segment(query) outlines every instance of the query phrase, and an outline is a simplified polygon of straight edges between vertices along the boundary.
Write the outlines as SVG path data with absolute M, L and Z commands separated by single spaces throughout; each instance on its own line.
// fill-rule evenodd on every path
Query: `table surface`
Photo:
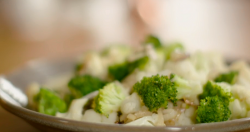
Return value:
M 21 119 L 14 115 L 13 115 L 5 110 L 0 106 L 0 131 L 3 132 L 18 132 L 16 131 L 23 132 L 39 132 L 39 130 L 38 130 L 27 123 Z

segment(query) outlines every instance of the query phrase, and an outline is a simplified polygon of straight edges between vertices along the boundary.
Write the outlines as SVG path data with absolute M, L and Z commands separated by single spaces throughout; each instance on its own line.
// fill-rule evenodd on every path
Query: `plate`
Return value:
M 200 124 L 187 126 L 182 126 L 178 127 L 174 126 L 160 127 L 138 127 L 118 125 L 111 125 L 105 124 L 91 123 L 80 121 L 76 121 L 60 118 L 42 114 L 28 109 L 24 107 L 19 106 L 12 102 L 7 98 L 0 96 L 0 103 L 2 107 L 11 113 L 21 118 L 35 127 L 43 131 L 52 132 L 136 132 L 140 131 L 147 132 L 194 132 L 192 131 L 201 132 L 207 132 L 211 131 L 215 132 L 230 131 L 239 131 L 244 132 L 250 131 L 250 118 L 246 118 L 229 121 L 217 123 Z M 73 72 L 72 69 L 74 69 L 75 59 L 69 58 L 64 59 L 52 60 L 39 60 L 28 63 L 24 66 L 18 70 L 8 75 L 3 76 L 23 92 L 29 83 L 34 81 L 43 84 L 48 80 L 61 74 L 66 73 Z

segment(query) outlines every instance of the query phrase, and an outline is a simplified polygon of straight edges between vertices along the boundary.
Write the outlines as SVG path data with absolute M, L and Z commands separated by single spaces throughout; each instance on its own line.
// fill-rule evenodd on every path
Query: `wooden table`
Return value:
M 41 58 L 47 58 L 56 57 L 61 56 L 59 57 L 65 56 L 79 54 L 83 51 L 88 49 L 89 46 L 84 44 L 86 41 L 83 33 L 75 31 L 75 34 L 65 39 L 65 37 L 58 37 L 58 39 L 54 39 L 41 42 L 33 42 L 26 40 L 21 40 L 17 38 L 14 34 L 9 33 L 7 29 L 0 23 L 0 74 L 7 74 L 12 71 L 29 61 L 34 59 Z M 18 117 L 15 116 L 5 110 L 0 106 L 0 132 L 37 132 L 39 131 Z M 0 19 L 1 22 L 1 16 Z
M 5 110 L 0 106 L 0 131 L 3 132 L 39 132 L 39 130 L 38 130 L 27 123 L 21 119 L 14 115 L 10 113 Z

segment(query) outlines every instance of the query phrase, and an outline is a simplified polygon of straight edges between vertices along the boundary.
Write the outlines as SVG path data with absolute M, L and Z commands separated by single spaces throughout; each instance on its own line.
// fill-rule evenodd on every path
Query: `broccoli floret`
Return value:
M 105 115 L 107 117 L 108 117 L 110 113 L 118 111 L 120 108 L 122 101 L 125 99 L 126 95 L 123 89 L 122 85 L 117 82 L 112 82 L 114 83 L 110 83 L 104 86 L 103 89 L 100 89 L 98 95 L 94 98 L 93 105 L 94 110 L 98 113 Z
M 199 104 L 198 94 L 199 96 L 202 92 L 203 91 L 201 83 L 200 83 L 196 81 L 192 81 L 186 80 L 174 74 L 172 74 L 171 80 L 174 84 L 174 85 L 176 88 L 178 92 L 177 93 L 177 99 L 184 99 L 189 101 L 190 103 Z
M 238 71 L 230 71 L 230 72 L 222 74 L 221 74 L 214 79 L 215 82 L 224 82 L 228 83 L 232 85 L 235 84 L 237 78 L 239 73 Z
M 183 51 L 184 50 L 184 46 L 180 43 L 175 43 L 171 44 L 165 47 L 166 60 L 170 60 L 171 58 L 172 53 L 177 50 Z
M 206 97 L 206 98 L 201 100 L 200 102 L 200 106 L 198 106 L 198 108 L 196 112 L 197 113 L 197 117 L 196 118 L 198 123 L 206 123 L 217 122 L 226 121 L 230 118 L 231 112 L 228 106 L 222 99 L 217 96 L 213 96 L 211 97 Z
M 70 105 L 73 100 L 76 99 L 74 95 L 72 93 L 68 93 L 64 95 L 63 99 L 65 102 L 68 108 L 69 108 Z
M 147 36 L 144 42 L 144 44 L 150 44 L 155 48 L 163 47 L 162 46 L 161 42 L 156 36 L 152 35 L 148 35 L 150 36 Z
M 119 81 L 123 80 L 126 76 L 133 72 L 136 68 L 143 69 L 148 62 L 149 61 L 149 57 L 147 56 L 141 58 L 131 62 L 127 61 L 126 61 L 122 63 L 113 65 L 108 68 L 109 74 L 114 80 L 118 80 Z
M 203 89 L 203 93 L 200 95 L 199 96 L 200 99 L 204 99 L 209 96 L 211 97 L 216 96 L 217 96 L 223 100 L 224 102 L 225 100 L 225 103 L 229 104 L 230 101 L 233 101 L 233 97 L 231 92 L 229 90 L 222 87 L 218 84 L 211 81 L 209 81 L 204 85 Z
M 82 75 L 80 76 L 76 76 L 71 79 L 68 84 L 68 86 L 72 93 L 76 98 L 79 98 L 92 92 L 100 89 L 107 83 L 103 81 L 98 78 L 94 77 L 90 75 Z
M 225 121 L 229 119 L 231 115 L 231 112 L 229 108 L 229 104 L 232 100 L 233 101 L 232 93 L 230 92 L 230 88 L 226 88 L 228 84 L 224 83 L 216 83 L 209 81 L 204 85 L 203 89 L 203 93 L 198 97 L 202 100 L 200 100 L 200 105 L 197 110 L 197 116 L 196 118 L 198 123 L 203 123 L 216 122 Z
M 159 108 L 164 107 L 164 108 L 167 107 L 168 101 L 173 101 L 171 102 L 176 103 L 177 99 L 176 100 L 177 91 L 175 86 L 174 88 L 174 82 L 173 84 L 168 76 L 164 76 L 156 75 L 155 76 L 149 77 L 144 77 L 141 81 L 136 83 L 133 87 L 133 90 L 138 93 L 138 94 L 141 98 L 146 106 L 148 107 L 150 111 L 157 111 Z
M 59 112 L 63 113 L 67 111 L 67 106 L 65 102 L 58 96 L 53 92 L 47 89 L 43 88 L 41 88 L 38 94 L 34 97 L 34 101 L 38 104 L 37 107 L 38 112 L 49 115 L 53 115 L 53 116 L 57 113 L 55 112 Z

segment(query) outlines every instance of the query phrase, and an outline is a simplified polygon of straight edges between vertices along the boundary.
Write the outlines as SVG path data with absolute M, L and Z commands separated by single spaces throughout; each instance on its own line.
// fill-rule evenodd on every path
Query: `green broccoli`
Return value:
M 110 76 L 115 80 L 121 81 L 122 80 L 128 75 L 133 72 L 136 68 L 143 69 L 148 62 L 149 61 L 149 57 L 147 56 L 141 58 L 131 62 L 127 61 L 126 61 L 122 63 L 109 66 L 108 71 Z
M 170 60 L 171 58 L 172 53 L 176 50 L 180 50 L 183 51 L 184 50 L 184 46 L 180 43 L 175 43 L 167 45 L 164 49 L 166 50 L 164 50 L 166 55 L 166 60 Z
M 104 86 L 103 89 L 100 89 L 98 95 L 94 98 L 93 105 L 94 110 L 98 113 L 105 115 L 107 117 L 108 117 L 110 113 L 118 111 L 123 100 L 125 99 L 126 95 L 123 90 L 123 87 L 117 82 L 112 82 L 114 83 L 110 83 Z
M 175 88 L 174 83 L 171 82 L 172 76 L 169 78 L 168 76 L 164 76 L 157 75 L 150 77 L 144 77 L 141 81 L 136 83 L 133 87 L 134 92 L 137 92 L 139 96 L 140 96 L 144 103 L 149 109 L 151 111 L 156 111 L 160 108 L 163 107 L 167 107 L 168 101 L 173 101 L 171 102 L 176 103 L 177 99 L 176 100 L 177 93 L 176 86 Z
M 226 121 L 230 118 L 231 112 L 227 104 L 222 99 L 217 96 L 209 96 L 200 101 L 200 106 L 198 106 L 198 108 L 196 112 L 197 116 L 196 118 L 198 123 L 206 123 L 217 122 Z
M 230 72 L 222 74 L 221 74 L 214 79 L 215 82 L 224 82 L 228 83 L 232 85 L 235 84 L 237 78 L 239 73 L 238 71 L 230 71 Z
M 47 89 L 43 88 L 41 88 L 39 92 L 35 97 L 34 95 L 34 101 L 38 104 L 37 107 L 38 112 L 49 115 L 53 115 L 53 116 L 58 112 L 59 112 L 63 113 L 67 111 L 67 106 L 65 102 L 58 96 L 53 92 Z
M 74 95 L 72 93 L 68 93 L 64 95 L 63 99 L 67 105 L 68 109 L 70 105 L 73 100 L 76 99 Z
M 209 81 L 204 85 L 203 89 L 203 93 L 199 96 L 200 100 L 200 105 L 197 110 L 197 116 L 196 118 L 198 123 L 203 123 L 216 122 L 225 121 L 229 119 L 231 115 L 231 112 L 229 108 L 229 104 L 232 100 L 233 102 L 232 92 L 231 94 L 230 89 L 223 85 L 219 83 L 215 83 L 211 81 Z
M 153 35 L 148 35 L 145 40 L 144 43 L 145 44 L 151 44 L 154 48 L 158 48 L 162 47 L 161 41 L 155 36 Z
M 98 78 L 94 77 L 90 75 L 83 75 L 79 76 L 76 76 L 71 79 L 68 84 L 68 86 L 70 90 L 75 97 L 75 98 L 79 98 L 88 94 L 94 91 L 101 89 L 101 88 L 107 83 L 103 81 Z
M 209 96 L 211 97 L 213 96 L 217 96 L 223 100 L 224 102 L 225 100 L 225 103 L 229 104 L 229 102 L 233 101 L 233 97 L 231 92 L 229 90 L 222 87 L 217 83 L 211 82 L 213 81 L 209 81 L 204 85 L 203 89 L 203 93 L 200 95 L 199 96 L 200 101 L 202 99 L 204 99 Z

